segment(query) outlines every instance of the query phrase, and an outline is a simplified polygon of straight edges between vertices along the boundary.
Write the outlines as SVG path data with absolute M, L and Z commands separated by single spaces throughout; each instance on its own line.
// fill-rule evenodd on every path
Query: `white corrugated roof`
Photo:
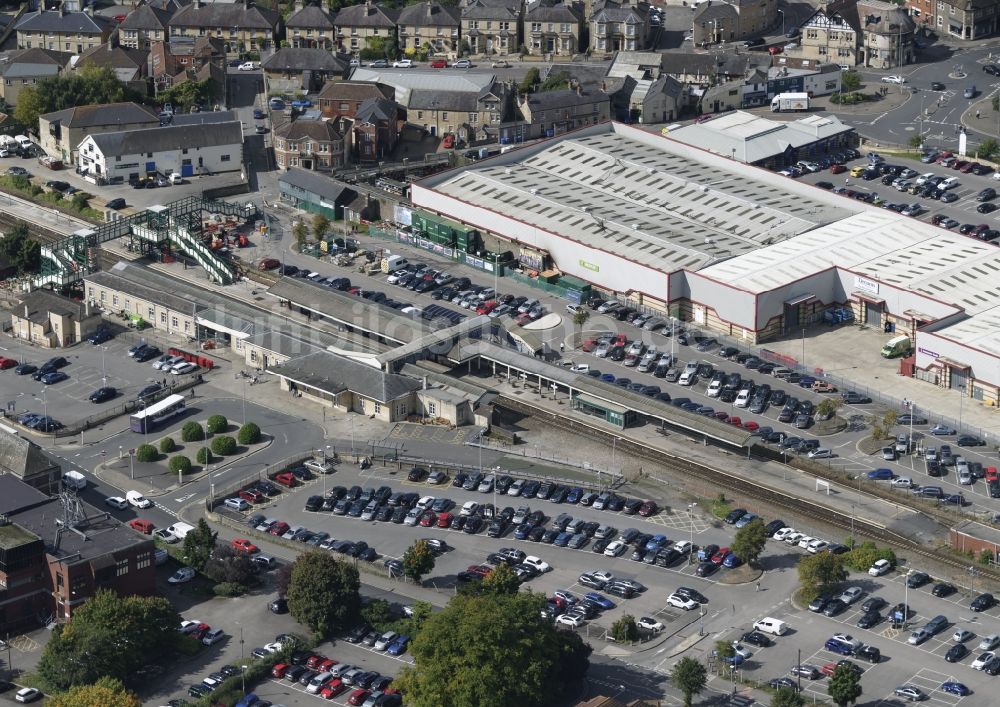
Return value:
M 1000 357 L 1000 305 L 978 314 L 958 323 L 940 330 L 931 333 L 936 336 L 962 344 L 985 352 L 993 356 Z

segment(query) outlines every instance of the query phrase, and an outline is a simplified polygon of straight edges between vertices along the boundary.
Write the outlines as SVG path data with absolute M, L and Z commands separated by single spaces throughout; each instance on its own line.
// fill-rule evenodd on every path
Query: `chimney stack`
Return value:
M 304 9 L 304 4 L 303 0 L 295 0 L 294 4 L 294 8 L 296 11 L 300 11 Z
M 432 4 L 429 0 L 427 3 L 427 15 L 428 19 L 432 18 L 434 9 Z

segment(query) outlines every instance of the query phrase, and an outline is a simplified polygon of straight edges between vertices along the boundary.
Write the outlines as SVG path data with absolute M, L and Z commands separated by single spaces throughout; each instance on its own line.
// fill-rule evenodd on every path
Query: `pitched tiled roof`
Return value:
M 377 5 L 359 4 L 341 9 L 336 16 L 335 24 L 339 27 L 371 27 L 388 28 L 395 27 L 398 11 L 381 7 Z
M 343 73 L 347 67 L 346 63 L 327 50 L 316 48 L 301 48 L 283 47 L 262 63 L 264 71 L 283 71 L 296 72 L 307 71 L 336 72 Z
M 544 111 L 591 104 L 602 101 L 606 102 L 610 99 L 605 93 L 594 90 L 583 90 L 579 92 L 575 89 L 561 89 L 563 90 L 546 91 L 530 94 L 527 98 L 527 102 L 532 112 Z
M 82 12 L 37 11 L 24 14 L 15 26 L 18 31 L 38 31 L 68 33 L 79 33 L 89 35 L 100 34 L 110 29 L 111 20 L 100 16 L 92 16 Z
M 721 2 L 717 0 L 708 0 L 697 7 L 694 16 L 694 22 L 703 22 L 710 21 L 714 19 L 734 19 L 738 17 L 738 12 L 735 7 L 725 2 Z
M 316 5 L 308 5 L 292 14 L 286 22 L 286 27 L 291 28 L 309 28 L 325 30 L 330 30 L 334 29 L 334 18 L 332 15 Z
M 554 22 L 579 22 L 581 19 L 580 13 L 575 9 L 561 3 L 549 4 L 545 2 L 539 2 L 529 6 L 525 14 L 525 21 Z
M 9 78 L 48 76 L 55 76 L 65 66 L 73 55 L 67 52 L 59 52 L 38 48 L 15 50 L 2 53 L 3 59 L 0 63 L 0 75 Z
M 311 386 L 329 393 L 334 393 L 348 390 L 368 399 L 387 404 L 421 388 L 421 382 L 401 375 L 386 373 L 380 369 L 327 351 L 320 351 L 299 357 L 269 369 L 269 373 L 286 377 L 303 385 Z
M 159 117 L 148 108 L 132 102 L 82 106 L 73 107 L 39 116 L 50 122 L 59 121 L 64 127 L 83 129 L 119 124 L 149 123 L 154 126 L 159 124 Z
M 283 124 L 274 130 L 275 136 L 291 141 L 295 141 L 306 138 L 322 142 L 340 141 L 344 138 L 330 121 L 306 119 L 300 119 Z
M 108 48 L 107 44 L 100 44 L 84 52 L 76 66 L 92 65 L 103 66 L 109 66 L 113 68 L 127 68 L 134 69 L 146 66 L 148 58 L 148 51 L 121 47 Z
M 120 29 L 125 30 L 146 31 L 165 30 L 172 15 L 172 11 L 164 10 L 148 5 L 141 5 L 128 14 L 126 18 L 121 24 Z
M 279 15 L 274 11 L 252 5 L 247 8 L 242 3 L 211 3 L 196 7 L 194 3 L 178 11 L 169 22 L 170 26 L 187 27 L 218 28 L 265 29 L 274 30 L 279 22 Z
M 105 158 L 112 156 L 123 156 L 143 153 L 227 145 L 241 146 L 243 138 L 242 127 L 238 121 L 233 122 L 170 127 L 159 127 L 148 129 L 95 134 L 90 136 L 95 142 Z
M 368 98 L 360 105 L 356 114 L 356 120 L 360 122 L 371 122 L 381 120 L 391 121 L 396 119 L 398 112 L 398 106 L 394 101 L 384 98 Z
M 516 20 L 521 10 L 521 3 L 517 0 L 475 0 L 461 9 L 461 19 L 494 19 L 503 21 Z
M 362 101 L 374 98 L 393 98 L 394 92 L 392 88 L 384 85 L 372 82 L 350 81 L 327 81 L 318 95 L 318 99 L 357 101 Z
M 453 10 L 444 6 L 437 2 L 427 1 L 408 6 L 400 11 L 397 21 L 399 25 L 422 27 L 457 27 L 460 23 Z
M 477 93 L 462 91 L 446 91 L 424 90 L 415 89 L 410 92 L 409 100 L 406 107 L 410 109 L 470 112 L 478 111 Z

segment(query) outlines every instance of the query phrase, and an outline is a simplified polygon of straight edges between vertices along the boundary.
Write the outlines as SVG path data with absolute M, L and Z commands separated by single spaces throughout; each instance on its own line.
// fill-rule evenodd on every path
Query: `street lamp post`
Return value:
M 687 507 L 689 518 L 690 544 L 689 553 L 689 565 L 693 562 L 694 557 L 693 548 L 693 528 L 694 524 L 693 519 L 693 511 L 697 504 L 696 502 L 691 502 Z
M 107 380 L 105 360 L 105 355 L 107 350 L 107 346 L 101 345 L 102 355 L 102 383 L 105 387 L 107 384 Z
M 782 36 L 786 35 L 785 34 L 785 14 L 783 10 L 780 9 L 776 11 L 781 15 L 782 21 Z
M 148 420 L 143 414 L 142 423 L 143 432 L 144 440 L 144 444 L 148 441 Z M 146 407 L 146 403 L 144 399 L 140 399 L 138 403 L 141 407 L 142 412 L 145 413 Z
M 246 426 L 246 376 L 241 376 L 242 386 L 242 424 Z

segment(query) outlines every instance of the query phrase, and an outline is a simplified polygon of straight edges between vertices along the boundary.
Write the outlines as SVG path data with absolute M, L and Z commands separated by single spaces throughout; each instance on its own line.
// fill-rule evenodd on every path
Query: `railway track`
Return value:
M 618 450 L 656 463 L 682 475 L 699 479 L 719 488 L 757 501 L 771 508 L 781 508 L 801 516 L 821 521 L 847 531 L 853 529 L 855 533 L 905 550 L 911 556 L 916 555 L 944 565 L 955 570 L 957 575 L 965 575 L 969 562 L 945 552 L 938 552 L 880 525 L 838 511 L 829 507 L 764 486 L 721 469 L 693 462 L 626 439 L 583 421 L 569 419 L 531 405 L 525 401 L 501 395 L 498 404 L 511 410 L 543 420 L 549 425 L 571 432 L 606 441 L 610 444 L 614 439 Z M 977 566 L 977 571 L 995 581 L 1000 581 L 1000 574 L 987 567 Z

